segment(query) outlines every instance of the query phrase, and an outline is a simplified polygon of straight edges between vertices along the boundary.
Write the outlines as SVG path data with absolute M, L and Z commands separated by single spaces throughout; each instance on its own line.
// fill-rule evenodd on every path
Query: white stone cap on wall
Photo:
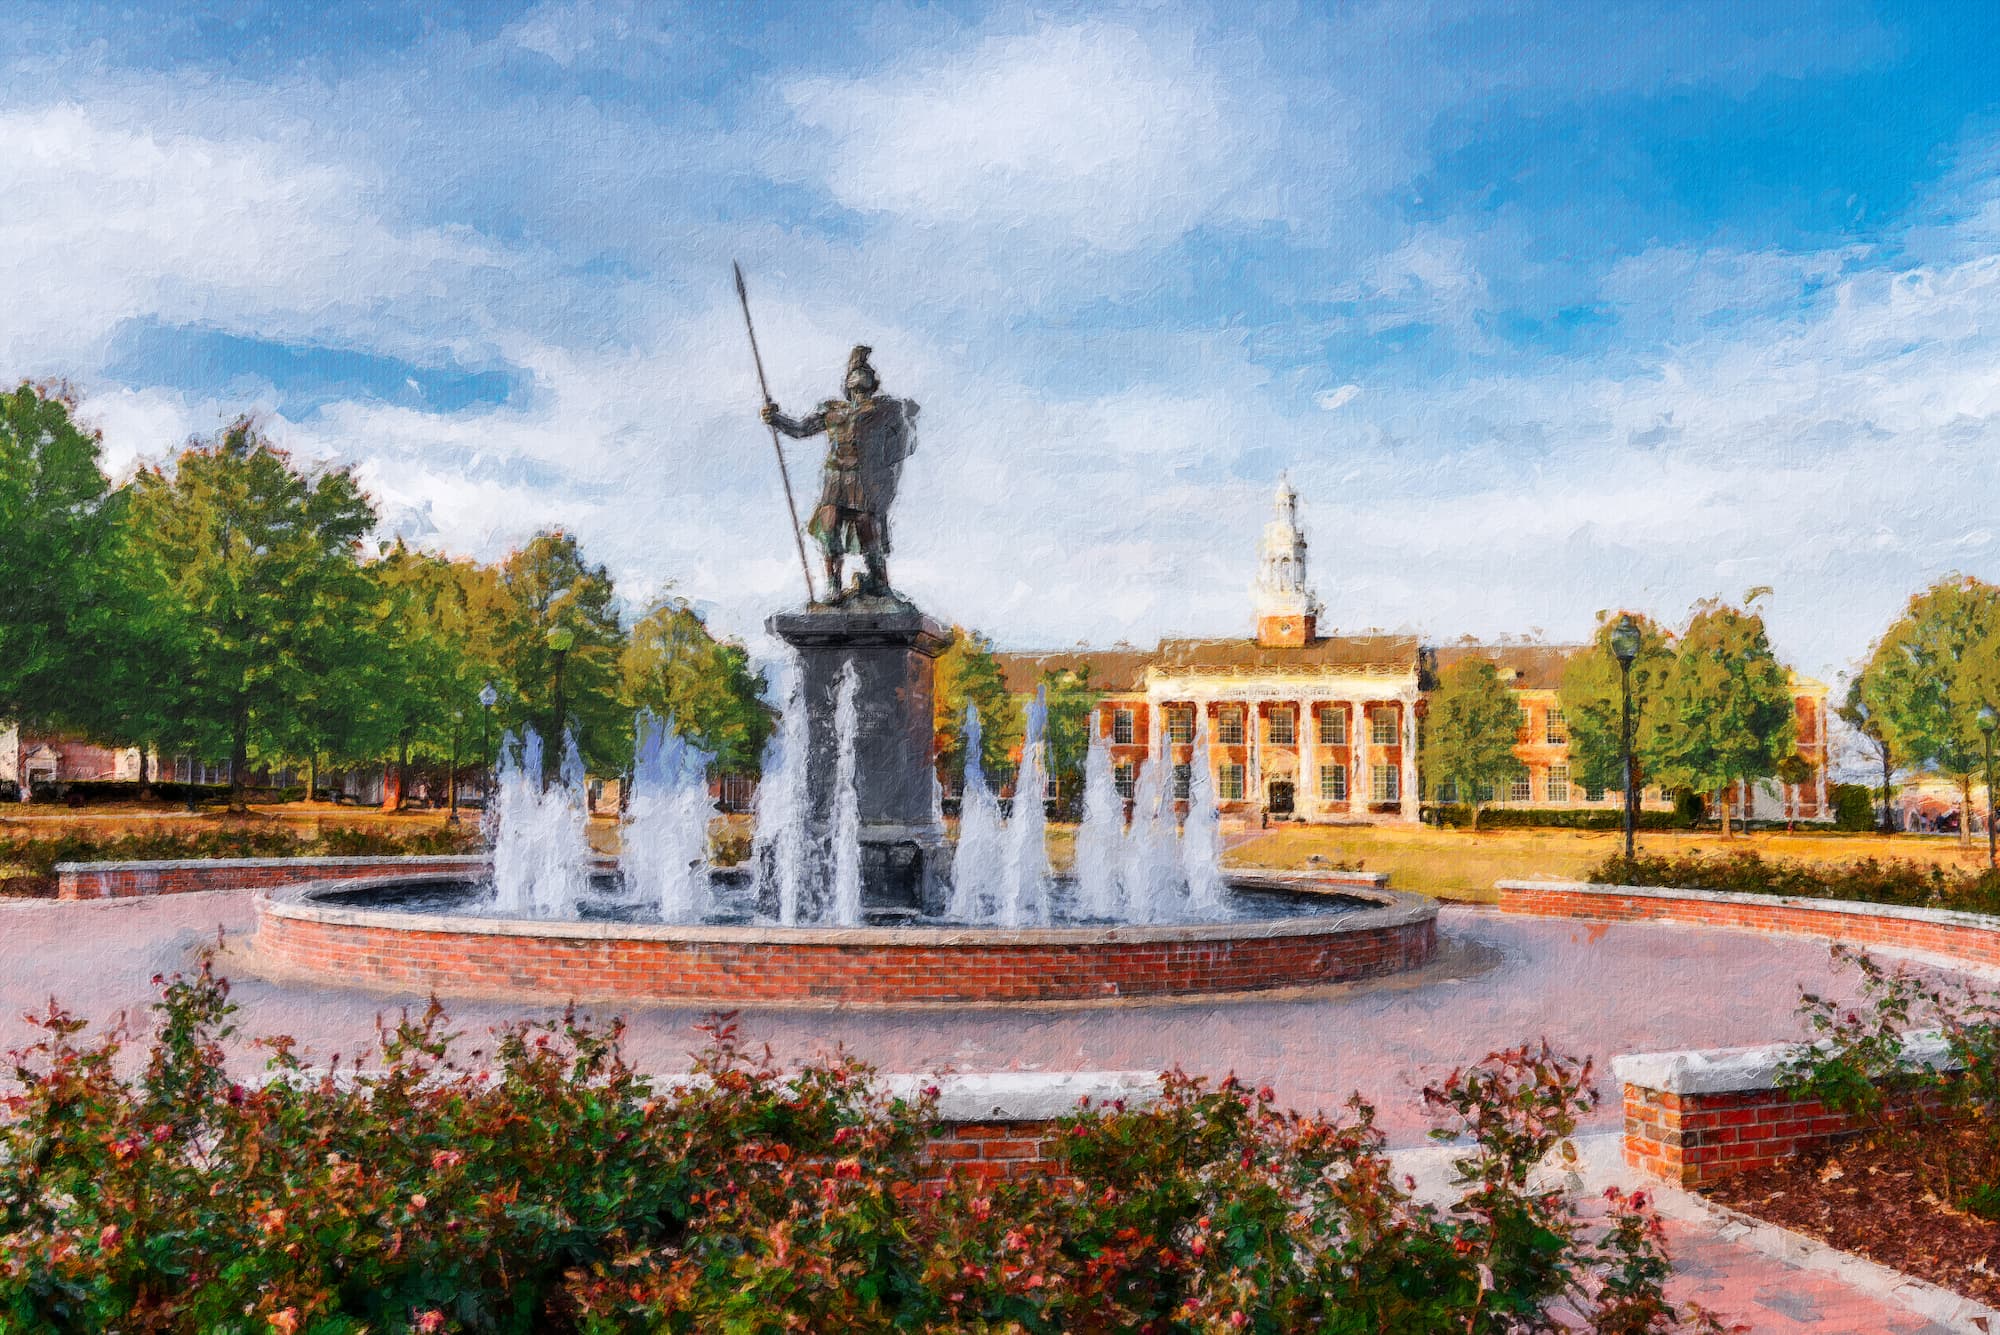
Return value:
M 1006 1072 L 983 1074 L 958 1074 L 929 1077 L 898 1075 L 878 1077 L 878 1086 L 895 1097 L 914 1099 L 933 1086 L 938 1090 L 938 1114 L 945 1122 L 1028 1122 L 1051 1121 L 1076 1111 L 1086 1097 L 1094 1107 L 1120 1102 L 1129 1110 L 1149 1106 L 1162 1096 L 1159 1074 L 1133 1071 L 1088 1071 L 1084 1072 Z
M 869 1080 L 872 1089 L 913 1103 L 933 1087 L 938 1094 L 937 1113 L 945 1123 L 1019 1123 L 1052 1121 L 1077 1111 L 1087 1097 L 1093 1108 L 1120 1102 L 1128 1111 L 1150 1106 L 1162 1097 L 1162 1077 L 1149 1071 L 1097 1071 L 1071 1072 L 1013 1072 L 924 1075 L 902 1074 L 876 1075 Z M 327 1075 L 325 1068 L 302 1068 L 294 1072 L 264 1072 L 244 1083 L 317 1082 Z M 710 1082 L 698 1073 L 674 1073 L 650 1078 L 656 1090 L 675 1090 L 701 1087 Z M 344 1087 L 380 1074 L 366 1068 L 357 1075 L 350 1066 L 333 1073 L 336 1083 Z
M 1778 1076 L 1785 1063 L 1811 1049 L 1830 1050 L 1830 1043 L 1823 1041 L 1810 1045 L 1800 1043 L 1778 1044 L 1749 1048 L 1696 1050 L 1616 1056 L 1611 1063 L 1614 1076 L 1623 1085 L 1679 1095 L 1722 1094 L 1777 1089 Z M 1956 1070 L 1941 1031 L 1907 1032 L 1903 1037 L 1902 1066 L 1909 1070 Z
M 1558 891 L 1664 900 L 1679 900 L 1734 905 L 1795 907 L 1826 912 L 1995 930 L 2000 930 L 2000 918 L 1980 913 L 1837 899 L 1652 886 L 1617 885 L 1562 879 L 1497 880 L 1496 889 L 1522 891 Z

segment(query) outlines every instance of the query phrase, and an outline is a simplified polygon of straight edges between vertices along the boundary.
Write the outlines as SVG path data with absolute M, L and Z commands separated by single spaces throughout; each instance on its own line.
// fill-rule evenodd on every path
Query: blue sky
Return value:
M 777 397 L 791 408 L 834 392 L 848 345 L 869 342 L 888 387 L 925 404 L 898 516 L 897 580 L 932 611 L 1022 647 L 1244 630 L 1256 536 L 1281 469 L 1302 491 L 1316 579 L 1335 629 L 1581 638 L 1599 609 L 1630 604 L 1678 621 L 1696 598 L 1772 585 L 1765 608 L 1782 653 L 1820 676 L 1845 668 L 1917 587 L 1951 570 L 2000 577 L 1992 536 L 2000 511 L 2000 7 L 1959 4 L 1401 4 L 1336 5 L 404 5 L 14 6 L 1 42 L 0 373 L 70 378 L 119 469 L 253 409 L 300 455 L 357 462 L 392 532 L 491 558 L 545 524 L 572 528 L 636 598 L 672 588 L 755 640 L 763 615 L 800 591 L 728 268 L 745 264 Z

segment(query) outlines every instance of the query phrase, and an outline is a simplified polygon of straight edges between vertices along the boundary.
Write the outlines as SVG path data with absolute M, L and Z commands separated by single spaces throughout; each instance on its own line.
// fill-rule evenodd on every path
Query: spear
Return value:
M 798 514 L 787 467 L 775 424 L 770 424 L 771 438 L 780 473 L 792 528 L 807 589 L 809 603 L 817 602 L 798 518 Z M 735 282 L 743 312 L 761 391 L 765 403 L 772 403 L 748 305 L 747 290 L 740 263 L 732 262 Z

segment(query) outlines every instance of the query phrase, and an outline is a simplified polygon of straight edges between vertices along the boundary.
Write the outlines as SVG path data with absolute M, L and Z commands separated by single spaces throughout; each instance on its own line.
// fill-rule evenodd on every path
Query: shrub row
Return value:
M 36 1044 L 16 1054 L 0 1132 L 0 1329 L 145 1332 L 762 1331 L 1539 1332 L 1583 1328 L 1618 1335 L 1720 1326 L 1666 1301 L 1660 1227 L 1642 1197 L 1609 1196 L 1608 1210 L 1530 1185 L 1530 1170 L 1565 1140 L 1594 1099 L 1589 1068 L 1539 1046 L 1498 1054 L 1426 1091 L 1426 1100 L 1464 1141 L 1451 1205 L 1421 1204 L 1393 1171 L 1367 1105 L 1331 1119 L 1279 1111 L 1269 1091 L 1172 1075 L 1157 1107 L 1083 1107 L 1061 1122 L 1053 1172 L 1003 1184 L 941 1174 L 925 1153 L 935 1129 L 935 1096 L 890 1100 L 853 1061 L 826 1060 L 787 1075 L 749 1054 L 726 1021 L 714 1022 L 697 1081 L 657 1090 L 624 1061 L 617 1029 L 571 1015 L 500 1030 L 490 1053 L 464 1054 L 439 1006 L 384 1028 L 375 1069 L 309 1075 L 288 1039 L 264 1039 L 274 1078 L 251 1089 L 230 1078 L 222 1056 L 233 1034 L 226 984 L 204 968 L 164 982 L 142 1075 L 126 1079 L 115 1033 L 85 1044 L 80 1021 L 51 1007 Z
M 76 862 L 265 857 L 434 855 L 477 852 L 484 844 L 477 823 L 457 827 L 385 828 L 328 826 L 315 833 L 278 826 L 231 826 L 202 830 L 148 830 L 112 835 L 71 830 L 51 837 L 0 836 L 0 866 L 16 869 L 15 881 L 29 880 L 29 893 L 53 893 L 55 866 L 62 862 Z
M 1487 807 L 1480 810 L 1477 823 L 1480 829 L 1515 828 L 1542 828 L 1604 830 L 1623 829 L 1623 812 L 1617 809 L 1548 807 L 1542 808 Z M 1441 826 L 1464 828 L 1473 825 L 1472 810 L 1469 805 L 1435 804 L 1422 808 L 1424 820 Z M 1692 824 L 1677 812 L 1643 811 L 1638 813 L 1637 828 L 1647 830 L 1690 828 Z
M 1900 860 L 1863 859 L 1836 865 L 1784 859 L 1767 859 L 1749 850 L 1726 855 L 1659 855 L 1642 853 L 1630 860 L 1614 855 L 1593 868 L 1588 878 L 1594 883 L 1650 886 L 1855 901 L 2000 914 L 2000 873 L 1987 869 L 1951 867 Z

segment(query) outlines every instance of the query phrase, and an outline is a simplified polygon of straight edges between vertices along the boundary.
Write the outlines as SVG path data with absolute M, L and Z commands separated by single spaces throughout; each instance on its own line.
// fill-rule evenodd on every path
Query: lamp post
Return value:
M 555 756 L 556 764 L 560 765 L 565 746 L 566 702 L 564 691 L 564 672 L 567 654 L 574 647 L 575 633 L 566 627 L 555 627 L 547 632 L 546 643 L 554 655 L 553 686 L 554 726 L 544 754 Z
M 1985 755 L 1984 775 L 1987 792 L 1987 804 L 1986 821 L 1989 849 L 1989 869 L 1993 868 L 2000 863 L 1996 861 L 1996 844 L 1994 788 L 1993 751 L 1996 726 L 2000 726 L 2000 716 L 1990 704 L 1981 707 L 1977 716 L 1977 725 L 1983 736 Z
M 448 775 L 448 799 L 449 803 L 448 826 L 457 826 L 459 822 L 458 804 L 459 740 L 464 711 L 454 710 L 452 716 L 451 760 Z
M 490 737 L 492 711 L 500 695 L 492 681 L 484 683 L 477 697 L 483 710 L 482 723 L 482 753 L 485 774 L 482 786 L 482 802 L 490 809 L 493 786 L 493 758 Z
M 1641 630 L 1628 612 L 1622 615 L 1610 634 L 1610 647 L 1621 668 L 1622 709 L 1621 722 L 1621 744 L 1624 810 L 1623 816 L 1624 856 L 1628 863 L 1634 858 L 1637 802 L 1633 751 L 1630 671 L 1641 645 Z

